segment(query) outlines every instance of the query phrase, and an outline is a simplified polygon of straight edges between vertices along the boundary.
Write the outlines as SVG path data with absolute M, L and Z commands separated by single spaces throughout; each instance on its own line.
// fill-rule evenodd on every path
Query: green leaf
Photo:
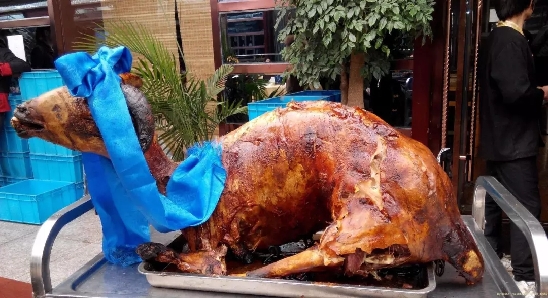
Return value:
M 339 22 L 339 21 L 341 17 L 340 13 L 338 12 L 336 12 L 335 14 L 334 12 L 334 16 L 333 14 L 335 22 Z
M 327 4 L 330 6 L 333 4 L 334 0 L 327 0 Z
M 381 49 L 382 51 L 382 52 L 386 53 L 387 58 L 390 54 L 390 49 L 385 45 L 383 45 Z
M 332 36 L 330 35 L 325 35 L 323 39 L 323 43 L 325 47 L 328 47 L 332 40 Z
M 377 41 L 375 43 L 375 49 L 379 49 L 381 47 L 383 40 L 381 39 L 377 39 Z
M 316 13 L 316 10 L 314 9 L 310 9 L 308 13 L 308 17 L 311 18 L 313 18 Z
M 369 26 L 372 27 L 375 23 L 377 20 L 377 15 L 375 14 L 373 15 L 371 15 L 368 22 Z
M 321 6 L 323 10 L 327 10 L 328 4 L 326 1 L 322 1 L 321 4 Z
M 351 9 L 349 9 L 347 13 L 347 16 L 345 16 L 349 19 L 351 19 L 353 15 L 353 10 Z
M 409 13 L 413 18 L 417 13 L 417 12 L 416 8 L 412 8 L 409 12 Z
M 356 42 L 356 38 L 354 34 L 353 33 L 349 33 L 349 39 L 352 43 Z
M 398 6 L 394 6 L 392 10 L 394 13 L 394 14 L 398 15 L 400 12 L 400 11 Z
M 379 29 L 382 30 L 386 27 L 387 23 L 387 19 L 383 17 L 380 22 L 379 25 Z

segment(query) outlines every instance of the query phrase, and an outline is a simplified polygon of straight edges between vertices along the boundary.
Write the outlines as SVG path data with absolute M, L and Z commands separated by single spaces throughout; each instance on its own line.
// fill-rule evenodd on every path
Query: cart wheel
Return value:
M 444 273 L 445 261 L 441 260 L 436 260 L 435 262 L 434 260 L 435 266 L 435 274 L 439 277 L 441 277 L 443 274 Z
M 268 249 L 269 253 L 276 257 L 277 257 L 281 254 L 281 250 L 279 246 L 270 246 Z

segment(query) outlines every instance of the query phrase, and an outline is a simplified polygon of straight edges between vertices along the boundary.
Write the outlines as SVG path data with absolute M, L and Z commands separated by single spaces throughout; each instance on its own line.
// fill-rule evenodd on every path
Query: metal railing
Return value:
M 484 231 L 485 225 L 485 204 L 486 194 L 489 194 L 507 216 L 521 231 L 525 236 L 531 249 L 535 273 L 536 289 L 537 297 L 544 297 L 548 295 L 548 253 L 548 239 L 546 233 L 538 220 L 498 181 L 494 177 L 488 176 L 479 176 L 475 183 L 474 198 L 472 209 L 472 215 L 478 226 Z
M 536 287 L 537 293 L 542 293 L 541 297 L 548 295 L 548 255 L 541 252 L 548 251 L 548 240 L 545 232 L 537 219 L 520 204 L 518 200 L 493 177 L 481 176 L 476 181 L 472 214 L 477 226 L 483 230 L 485 226 L 485 199 L 487 192 L 525 235 L 531 248 L 535 271 Z M 49 265 L 51 249 L 54 241 L 62 227 L 93 208 L 89 195 L 85 195 L 82 199 L 63 209 L 54 214 L 43 224 L 38 233 L 32 249 L 30 269 L 33 297 L 42 298 L 52 292 L 52 288 Z
M 33 291 L 33 297 L 38 298 L 46 297 L 45 295 L 52 292 L 52 288 L 49 265 L 52 245 L 60 231 L 65 225 L 92 209 L 93 206 L 89 195 L 86 195 L 78 201 L 62 209 L 54 214 L 40 227 L 33 245 L 31 254 L 30 269 L 31 283 Z

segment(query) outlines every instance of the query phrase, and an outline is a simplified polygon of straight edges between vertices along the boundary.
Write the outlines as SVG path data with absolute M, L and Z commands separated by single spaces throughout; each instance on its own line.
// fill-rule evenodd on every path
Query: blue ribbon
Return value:
M 110 159 L 91 153 L 83 153 L 83 162 L 92 201 L 101 221 L 103 233 L 103 252 L 110 262 L 125 266 L 142 261 L 135 252 L 137 245 L 150 240 L 149 223 L 159 232 L 167 232 L 201 224 L 211 216 L 223 191 L 226 175 L 221 159 L 221 145 L 207 142 L 189 149 L 188 156 L 177 168 L 167 184 L 166 197 L 159 193 L 156 182 L 151 174 L 134 129 L 124 96 L 120 87 L 121 81 L 119 74 L 131 71 L 132 55 L 126 47 L 119 47 L 112 49 L 102 46 L 94 56 L 81 52 L 64 55 L 55 61 L 56 67 L 72 95 L 87 98 L 89 108 L 104 141 Z

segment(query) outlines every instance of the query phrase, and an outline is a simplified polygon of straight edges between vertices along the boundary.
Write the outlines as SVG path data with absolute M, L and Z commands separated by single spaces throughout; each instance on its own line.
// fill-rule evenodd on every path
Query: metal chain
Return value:
M 475 132 L 475 117 L 476 103 L 477 89 L 478 91 L 477 84 L 477 71 L 479 46 L 479 42 L 481 34 L 481 18 L 482 0 L 478 0 L 477 8 L 476 13 L 477 17 L 476 22 L 475 50 L 474 63 L 473 86 L 472 93 L 473 91 L 472 99 L 471 122 L 470 135 L 469 144 L 470 156 L 473 156 L 473 148 Z
M 446 42 L 445 54 L 444 69 L 444 80 L 443 84 L 442 105 L 442 126 L 441 145 L 441 149 L 446 147 L 447 121 L 448 100 L 449 78 L 449 66 L 450 44 L 451 22 L 451 0 L 448 0 L 447 3 L 448 7 L 447 7 Z

